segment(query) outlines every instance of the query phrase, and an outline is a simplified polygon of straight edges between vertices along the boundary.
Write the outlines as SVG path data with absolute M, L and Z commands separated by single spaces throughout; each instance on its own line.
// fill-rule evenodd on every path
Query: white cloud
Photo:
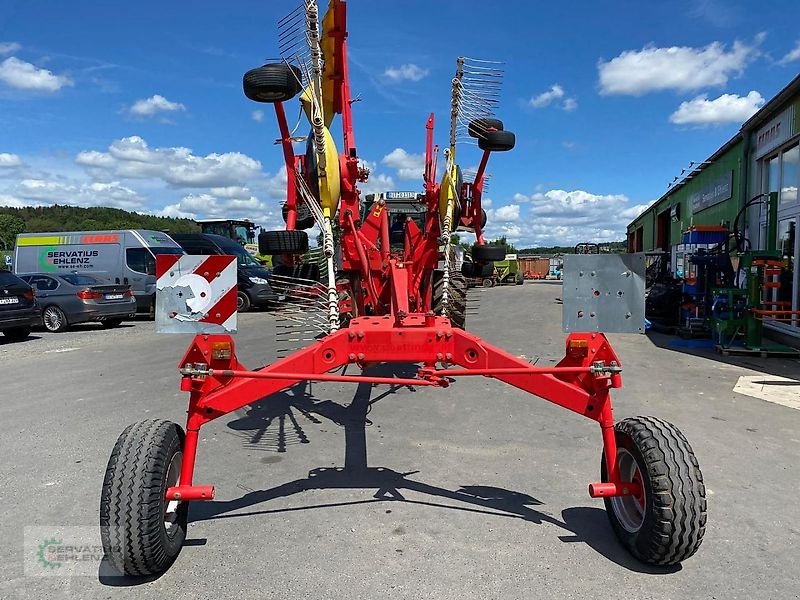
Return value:
M 12 53 L 16 52 L 21 49 L 21 44 L 14 42 L 0 42 L 0 55 L 12 54 Z
M 556 104 L 564 111 L 570 112 L 576 109 L 578 105 L 576 99 L 572 97 L 567 97 L 563 87 L 559 84 L 554 84 L 548 90 L 533 97 L 529 100 L 529 105 L 535 108 L 544 108 Z
M 145 207 L 146 201 L 141 195 L 132 189 L 122 185 L 118 182 L 94 182 L 82 183 L 58 181 L 45 179 L 25 179 L 20 181 L 13 191 L 15 196 L 22 199 L 39 203 L 54 203 L 81 206 L 108 206 L 130 210 L 140 210 Z
M 563 98 L 565 93 L 562 87 L 557 84 L 553 84 L 550 89 L 530 99 L 529 104 L 534 107 L 539 108 L 545 107 L 549 105 L 554 101 Z
M 410 81 L 419 81 L 428 75 L 430 71 L 417 65 L 409 62 L 398 67 L 389 67 L 384 72 L 384 77 L 393 82 Z
M 672 123 L 682 125 L 713 125 L 727 123 L 741 123 L 752 117 L 765 102 L 764 98 L 756 91 L 751 91 L 745 96 L 739 96 L 735 94 L 724 94 L 713 100 L 709 100 L 706 94 L 698 96 L 689 101 L 682 102 L 677 110 L 670 115 L 669 119 Z
M 800 39 L 796 43 L 794 48 L 781 58 L 778 62 L 778 64 L 784 65 L 795 61 L 800 60 Z
M 410 154 L 402 148 L 396 148 L 381 159 L 381 163 L 389 167 L 397 169 L 398 179 L 405 180 L 421 180 L 424 170 L 424 154 Z
M 66 76 L 53 74 L 50 70 L 41 68 L 12 56 L 0 63 L 0 81 L 13 88 L 28 91 L 36 91 L 52 93 L 57 91 L 66 86 L 72 86 L 73 82 Z
M 596 194 L 580 190 L 568 191 L 555 189 L 544 192 L 535 192 L 529 195 L 518 193 L 513 196 L 514 203 L 488 212 L 487 236 L 490 240 L 504 235 L 519 248 L 539 246 L 572 245 L 585 241 L 602 242 L 624 240 L 627 225 L 646 205 L 631 206 L 627 197 L 621 194 Z
M 107 153 L 95 151 L 82 152 L 77 155 L 76 162 L 85 167 L 94 178 L 103 180 L 114 179 L 159 179 L 171 186 L 193 188 L 234 186 L 262 175 L 260 162 L 242 153 L 230 152 L 221 154 L 211 153 L 204 157 L 195 155 L 187 147 L 174 147 L 150 148 L 144 139 L 137 135 L 113 141 Z
M 0 153 L 0 168 L 11 168 L 20 166 L 22 162 L 18 155 L 10 153 Z
M 571 97 L 567 98 L 563 101 L 561 107 L 563 111 L 570 112 L 574 110 L 578 107 L 577 99 Z
M 384 174 L 378 174 L 373 172 L 366 183 L 360 183 L 358 186 L 362 199 L 368 194 L 389 191 L 396 189 L 394 181 L 391 176 Z
M 252 119 L 257 122 L 263 122 L 264 118 L 264 111 L 260 110 L 254 110 L 251 114 Z
M 661 48 L 648 46 L 638 51 L 629 49 L 607 62 L 598 61 L 600 92 L 605 95 L 618 94 L 639 96 L 651 92 L 667 90 L 689 91 L 707 87 L 725 85 L 731 76 L 740 75 L 749 63 L 759 55 L 758 47 L 764 36 L 759 34 L 752 45 L 736 41 L 728 52 L 724 43 L 714 42 L 702 48 L 682 47 Z
M 138 118 L 149 118 L 155 116 L 160 113 L 171 113 L 185 111 L 186 107 L 182 103 L 173 102 L 158 94 L 155 94 L 149 98 L 137 100 L 128 110 L 129 114 Z
M 491 218 L 504 223 L 518 221 L 520 217 L 520 206 L 517 204 L 512 204 L 494 209 L 490 209 L 491 213 L 487 212 L 487 216 L 491 215 Z
M 648 209 L 656 201 L 654 200 L 647 203 L 635 205 L 623 210 L 619 214 L 620 218 L 624 220 L 629 223 L 635 219 Z

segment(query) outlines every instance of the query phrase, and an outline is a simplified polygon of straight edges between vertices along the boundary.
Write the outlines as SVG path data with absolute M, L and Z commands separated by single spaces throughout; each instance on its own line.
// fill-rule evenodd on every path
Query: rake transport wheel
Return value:
M 303 254 L 308 251 L 309 245 L 308 236 L 305 231 L 291 230 L 293 231 L 278 230 L 261 232 L 258 237 L 259 252 L 265 255 L 288 254 Z
M 604 499 L 609 520 L 620 541 L 639 559 L 646 563 L 657 565 L 676 565 L 694 554 L 701 544 L 706 524 L 706 495 L 702 474 L 693 450 L 684 436 L 674 425 L 654 417 L 627 418 L 615 425 L 616 442 L 618 446 L 617 461 L 622 480 L 640 483 L 643 492 L 636 496 L 609 497 Z M 603 459 L 601 470 L 602 481 L 607 481 L 607 468 Z
M 302 89 L 302 73 L 298 67 L 282 63 L 264 65 L 246 72 L 243 77 L 243 91 L 247 98 L 257 102 L 269 103 L 282 102 L 289 100 L 298 94 Z
M 474 138 L 483 138 L 489 131 L 494 130 L 502 131 L 504 128 L 503 122 L 499 119 L 491 118 L 479 118 L 469 122 L 468 127 L 468 135 Z
M 315 225 L 315 221 L 307 205 L 303 203 L 298 205 L 297 210 L 297 216 L 295 229 L 300 230 L 306 230 L 311 228 Z M 288 216 L 289 208 L 285 203 L 282 208 L 282 215 L 284 222 L 288 222 Z
M 101 539 L 106 557 L 120 573 L 135 576 L 153 575 L 165 571 L 179 554 L 185 539 L 188 514 L 188 502 L 166 501 L 165 494 L 168 487 L 178 485 L 183 455 L 184 432 L 180 426 L 169 421 L 152 419 L 129 425 L 118 438 L 108 463 L 102 489 L 100 512 Z
M 506 253 L 506 247 L 504 246 L 486 244 L 481 246 L 482 245 L 474 245 L 471 253 L 473 261 L 480 262 L 501 261 L 505 259 Z
M 496 152 L 508 151 L 514 148 L 515 144 L 515 134 L 510 131 L 489 131 L 478 138 L 478 145 L 481 150 Z

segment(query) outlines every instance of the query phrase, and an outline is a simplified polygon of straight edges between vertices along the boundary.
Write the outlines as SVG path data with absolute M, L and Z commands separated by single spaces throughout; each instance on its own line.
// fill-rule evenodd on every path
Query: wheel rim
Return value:
M 177 529 L 179 524 L 179 513 L 182 502 L 175 500 L 165 500 L 164 515 L 164 526 L 168 536 L 172 537 Z M 166 488 L 177 486 L 179 481 L 182 464 L 182 452 L 178 451 L 172 458 L 167 470 Z
M 639 484 L 640 492 L 636 495 L 611 497 L 611 504 L 615 515 L 621 526 L 630 533 L 637 533 L 644 522 L 646 507 L 646 495 L 644 489 L 644 484 L 640 469 L 635 458 L 627 449 L 618 448 L 617 461 L 621 481 L 629 481 Z
M 44 311 L 43 322 L 46 328 L 51 331 L 55 331 L 63 327 L 64 321 L 64 317 L 58 309 L 54 307 L 50 307 Z

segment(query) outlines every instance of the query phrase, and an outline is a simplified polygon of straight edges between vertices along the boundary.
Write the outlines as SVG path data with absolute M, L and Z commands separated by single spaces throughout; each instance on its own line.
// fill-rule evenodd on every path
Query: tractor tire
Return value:
M 302 82 L 302 73 L 298 67 L 282 63 L 274 63 L 264 65 L 246 72 L 243 77 L 243 88 L 245 96 L 253 101 L 265 103 L 274 103 L 287 101 L 294 97 L 303 89 Z
M 168 487 L 178 485 L 183 455 L 184 432 L 180 426 L 169 421 L 152 419 L 135 423 L 127 427 L 119 437 L 110 456 L 103 483 L 100 508 L 100 526 L 102 543 L 106 557 L 114 568 L 123 574 L 133 576 L 155 575 L 164 572 L 178 556 L 185 540 L 188 516 L 188 502 L 166 501 L 165 494 Z
M 524 285 L 524 277 L 522 273 L 518 272 L 516 275 L 516 277 L 515 281 L 516 285 Z
M 483 138 L 492 130 L 502 131 L 504 128 L 503 123 L 501 120 L 493 118 L 480 118 L 472 121 L 468 124 L 468 136 L 475 138 Z
M 50 305 L 45 308 L 42 313 L 42 322 L 46 330 L 48 331 L 57 333 L 65 331 L 69 326 L 69 324 L 66 316 L 62 309 L 54 305 Z
M 31 332 L 31 326 L 21 326 L 5 329 L 3 331 L 4 336 L 11 341 L 21 341 L 26 339 L 30 336 Z
M 248 312 L 251 307 L 251 302 L 249 297 L 246 293 L 242 291 L 237 291 L 237 312 L 242 313 Z
M 694 554 L 701 544 L 705 530 L 707 515 L 706 493 L 701 472 L 693 450 L 684 436 L 674 425 L 654 417 L 627 418 L 614 426 L 618 448 L 617 460 L 622 480 L 641 482 L 642 494 L 638 497 L 630 496 L 604 498 L 606 510 L 613 529 L 622 543 L 638 559 L 649 564 L 670 566 L 679 564 Z M 601 473 L 602 481 L 607 481 L 606 460 L 602 460 Z
M 513 132 L 509 131 L 490 131 L 478 139 L 478 145 L 480 149 L 486 151 L 499 152 L 508 151 L 514 148 L 515 144 L 515 136 Z
M 312 263 L 307 263 L 295 266 L 281 265 L 277 265 L 273 267 L 273 275 L 280 276 L 296 279 L 320 281 L 320 270 L 319 265 Z
M 504 260 L 506 255 L 506 250 L 505 246 L 490 245 L 486 244 L 481 246 L 477 244 L 473 246 L 472 253 L 472 257 L 474 262 L 483 262 Z
M 306 232 L 297 230 L 291 231 L 278 230 L 262 232 L 258 235 L 259 253 L 266 255 L 289 254 L 303 254 L 308 251 L 308 236 Z
M 295 228 L 297 230 L 306 230 L 311 228 L 315 225 L 315 221 L 313 217 L 310 213 L 307 207 L 305 205 L 297 210 L 298 213 Z M 288 207 L 284 204 L 282 208 L 282 216 L 285 223 L 288 223 Z

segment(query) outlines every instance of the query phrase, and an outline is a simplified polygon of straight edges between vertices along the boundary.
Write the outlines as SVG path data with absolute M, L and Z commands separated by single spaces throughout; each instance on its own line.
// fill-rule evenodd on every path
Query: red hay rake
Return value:
M 609 390 L 621 387 L 620 362 L 603 333 L 573 333 L 566 339 L 565 356 L 555 367 L 539 368 L 463 330 L 465 308 L 460 281 L 450 267 L 449 238 L 455 227 L 470 228 L 477 238 L 472 257 L 478 262 L 503 259 L 504 249 L 484 244 L 481 199 L 489 155 L 513 148 L 514 138 L 493 115 L 498 77 L 494 64 L 459 58 L 453 85 L 453 106 L 443 179 L 436 182 L 438 147 L 434 145 L 434 116 L 427 118 L 424 191 L 414 199 L 425 219 L 406 218 L 401 230 L 390 232 L 392 206 L 381 198 L 363 212 L 358 187 L 369 175 L 359 162 L 354 138 L 347 58 L 346 1 L 333 0 L 320 21 L 315 2 L 308 0 L 280 23 L 283 62 L 265 65 L 244 75 L 245 94 L 251 99 L 274 104 L 287 171 L 286 230 L 261 233 L 261 252 L 281 256 L 276 272 L 291 273 L 299 269 L 298 258 L 308 247 L 306 229 L 318 223 L 323 233 L 323 248 L 327 262 L 327 335 L 259 370 L 249 370 L 238 361 L 231 336 L 218 334 L 196 335 L 180 364 L 182 390 L 190 393 L 186 431 L 176 424 L 156 419 L 133 424 L 120 435 L 109 460 L 102 492 L 100 520 L 104 550 L 114 568 L 127 575 L 151 575 L 165 571 L 178 555 L 185 539 L 189 501 L 213 500 L 214 486 L 194 484 L 193 478 L 200 428 L 209 422 L 299 383 L 310 381 L 448 387 L 461 376 L 483 376 L 497 379 L 600 423 L 603 449 L 601 480 L 588 486 L 591 498 L 604 498 L 611 524 L 623 544 L 643 562 L 674 565 L 693 555 L 702 541 L 706 518 L 705 488 L 699 467 L 686 438 L 671 424 L 652 417 L 631 418 L 614 424 Z M 312 128 L 306 154 L 296 157 L 283 103 L 298 94 Z M 462 183 L 455 157 L 456 143 L 464 132 L 478 143 L 483 155 L 473 182 Z M 363 368 L 380 363 L 418 363 L 417 377 L 401 378 L 338 374 L 334 371 L 349 364 Z M 337 152 L 328 128 L 335 114 L 341 117 L 343 150 Z M 291 32 L 301 32 L 307 53 L 302 55 L 292 43 Z M 334 229 L 340 232 L 338 268 L 334 268 Z M 437 269 L 442 255 L 446 268 Z

